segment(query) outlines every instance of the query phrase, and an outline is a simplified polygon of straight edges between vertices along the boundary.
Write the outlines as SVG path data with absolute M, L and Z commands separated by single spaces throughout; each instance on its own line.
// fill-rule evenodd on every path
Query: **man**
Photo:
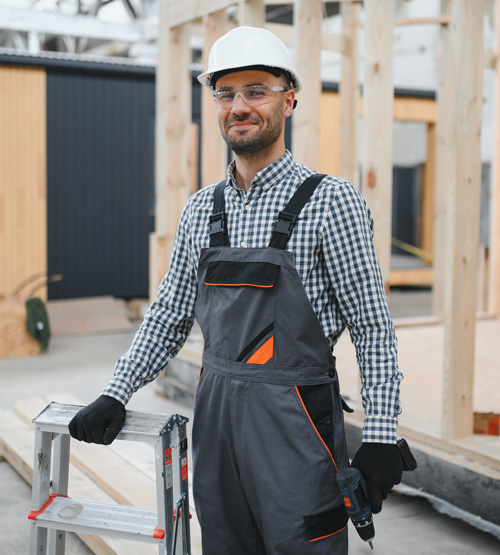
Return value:
M 129 351 L 118 361 L 114 376 L 100 397 L 76 416 L 70 426 L 71 435 L 83 441 L 110 444 L 123 424 L 126 402 L 137 389 L 154 379 L 185 342 L 196 316 L 204 336 L 203 368 L 196 394 L 193 425 L 194 493 L 205 555 L 285 554 L 347 554 L 347 518 L 336 480 L 337 469 L 347 466 L 342 404 L 332 348 L 347 325 L 356 349 L 361 376 L 365 418 L 362 444 L 353 461 L 365 477 L 373 510 L 378 513 L 388 492 L 401 479 L 401 462 L 396 443 L 400 380 L 395 333 L 388 311 L 384 289 L 372 241 L 372 221 L 368 208 L 354 186 L 340 179 L 317 174 L 296 162 L 285 148 L 284 123 L 293 111 L 301 84 L 285 45 L 269 31 L 241 26 L 217 40 L 210 53 L 208 71 L 198 79 L 213 92 L 221 134 L 234 153 L 225 182 L 202 189 L 190 198 L 181 216 L 168 272 Z

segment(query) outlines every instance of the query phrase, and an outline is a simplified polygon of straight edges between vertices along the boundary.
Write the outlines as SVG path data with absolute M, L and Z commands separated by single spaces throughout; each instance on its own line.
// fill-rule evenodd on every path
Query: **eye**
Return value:
M 260 98 L 266 95 L 266 93 L 265 89 L 251 88 L 250 90 L 249 88 L 245 95 L 246 96 L 250 98 Z
M 235 93 L 230 91 L 216 91 L 215 96 L 216 99 L 222 101 L 231 101 L 234 99 Z

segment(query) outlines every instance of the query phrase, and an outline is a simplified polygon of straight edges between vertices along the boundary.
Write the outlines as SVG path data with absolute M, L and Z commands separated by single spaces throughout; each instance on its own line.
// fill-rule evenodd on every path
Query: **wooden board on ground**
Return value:
M 53 335 L 63 335 L 118 331 L 127 331 L 132 329 L 132 325 L 128 317 L 126 303 L 110 296 L 92 297 L 76 299 L 56 300 L 47 302 L 47 308 L 50 320 L 51 331 Z

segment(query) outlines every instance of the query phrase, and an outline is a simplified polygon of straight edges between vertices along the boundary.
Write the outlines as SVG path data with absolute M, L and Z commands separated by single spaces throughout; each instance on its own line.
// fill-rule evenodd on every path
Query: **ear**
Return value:
M 291 90 L 288 90 L 288 91 L 284 93 L 285 97 L 283 107 L 284 105 L 284 115 L 287 119 L 291 115 L 295 107 L 296 102 L 295 97 L 295 91 Z

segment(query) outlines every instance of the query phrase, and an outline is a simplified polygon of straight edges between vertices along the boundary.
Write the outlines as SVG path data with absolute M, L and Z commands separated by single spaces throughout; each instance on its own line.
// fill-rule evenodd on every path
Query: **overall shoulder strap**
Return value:
M 210 247 L 229 246 L 229 241 L 225 208 L 225 204 L 224 191 L 226 187 L 226 180 L 225 180 L 218 183 L 215 188 L 213 203 L 213 212 L 210 218 Z
M 298 216 L 302 209 L 314 192 L 321 181 L 326 176 L 323 174 L 313 174 L 307 178 L 298 188 L 285 207 L 284 210 L 279 213 L 278 218 L 274 226 L 269 246 L 274 248 L 285 249 L 288 241 L 293 231 Z

